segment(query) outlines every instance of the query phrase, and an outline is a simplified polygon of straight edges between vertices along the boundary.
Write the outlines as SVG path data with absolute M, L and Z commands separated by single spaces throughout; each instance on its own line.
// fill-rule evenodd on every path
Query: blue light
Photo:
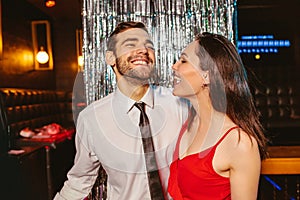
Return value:
M 252 46 L 255 47 L 258 45 L 257 41 L 253 41 Z
M 281 191 L 282 189 L 279 185 L 275 183 L 272 179 L 267 176 L 264 175 L 263 177 L 270 183 L 278 190 Z
M 246 40 L 251 39 L 256 36 L 241 36 L 241 39 Z
M 277 183 L 267 176 L 265 174 L 263 177 L 272 185 L 279 191 L 283 190 L 282 189 Z M 292 200 L 296 200 L 294 197 L 290 196 L 289 199 Z
M 272 35 L 249 35 L 247 36 L 241 36 L 241 39 L 246 40 L 250 40 L 265 39 L 274 39 L 274 36 Z
M 279 43 L 280 46 L 283 46 L 284 45 L 284 41 L 282 40 L 280 40 Z
M 269 44 L 267 40 L 263 41 L 264 48 L 265 47 L 269 46 Z
M 244 46 L 246 46 L 246 41 L 242 41 L 241 45 Z
M 289 40 L 274 40 L 274 36 L 272 35 L 250 35 L 246 36 L 241 36 L 242 40 L 237 41 L 237 46 L 240 51 L 238 52 L 243 53 L 256 53 L 254 52 L 261 53 L 278 53 L 278 49 L 275 47 L 290 47 L 291 44 Z M 259 48 L 254 48 L 256 47 L 261 47 Z

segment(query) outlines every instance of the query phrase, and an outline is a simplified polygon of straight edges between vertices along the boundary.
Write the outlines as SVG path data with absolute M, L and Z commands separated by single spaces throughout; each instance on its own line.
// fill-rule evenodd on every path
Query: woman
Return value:
M 182 199 L 197 200 L 219 200 L 224 199 L 253 200 L 257 198 L 261 161 L 266 156 L 265 147 L 266 142 L 255 106 L 250 92 L 244 67 L 234 45 L 223 36 L 209 33 L 204 33 L 197 36 L 195 40 L 187 46 L 181 55 L 180 60 L 173 65 L 174 75 L 174 87 L 173 94 L 188 99 L 192 105 L 189 119 L 182 128 L 174 156 L 174 160 L 172 164 L 168 190 L 174 200 Z

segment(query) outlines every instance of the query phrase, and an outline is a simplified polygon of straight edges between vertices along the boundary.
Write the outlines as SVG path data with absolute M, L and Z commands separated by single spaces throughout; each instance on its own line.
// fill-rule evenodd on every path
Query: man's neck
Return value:
M 124 81 L 118 81 L 118 87 L 123 94 L 136 101 L 139 101 L 146 93 L 149 87 L 149 84 L 134 84 L 134 85 L 129 83 L 129 82 L 122 80 Z

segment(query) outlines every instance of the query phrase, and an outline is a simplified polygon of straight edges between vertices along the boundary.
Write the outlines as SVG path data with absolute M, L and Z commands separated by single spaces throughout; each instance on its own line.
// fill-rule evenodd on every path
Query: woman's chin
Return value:
M 172 93 L 173 93 L 174 96 L 181 96 L 179 91 L 175 88 L 174 88 Z

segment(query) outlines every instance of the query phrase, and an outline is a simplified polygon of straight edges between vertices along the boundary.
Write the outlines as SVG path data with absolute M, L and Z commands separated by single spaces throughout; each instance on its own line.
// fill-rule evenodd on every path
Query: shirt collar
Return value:
M 116 126 L 125 133 L 132 136 L 136 137 L 139 133 L 139 127 L 132 122 L 130 118 L 128 113 L 130 112 L 134 105 L 135 101 L 124 95 L 119 89 L 120 88 L 116 88 L 116 89 L 113 95 L 114 95 L 112 99 L 112 107 L 113 113 L 112 113 L 116 123 Z M 150 108 L 154 108 L 154 91 L 150 86 L 146 93 L 142 98 L 141 101 L 145 102 L 146 105 L 152 107 Z
M 118 87 L 117 87 L 115 91 L 115 95 L 113 99 L 113 107 L 117 109 L 113 109 L 116 111 L 124 113 L 128 113 L 132 108 L 134 106 L 135 100 L 133 100 L 122 93 Z M 154 106 L 154 97 L 153 90 L 151 86 L 149 86 L 149 87 L 145 94 L 141 99 L 139 102 L 143 102 L 152 109 Z
M 147 91 L 143 97 L 141 98 L 140 102 L 143 102 L 152 109 L 153 109 L 154 105 L 153 91 L 151 87 L 150 85 Z

